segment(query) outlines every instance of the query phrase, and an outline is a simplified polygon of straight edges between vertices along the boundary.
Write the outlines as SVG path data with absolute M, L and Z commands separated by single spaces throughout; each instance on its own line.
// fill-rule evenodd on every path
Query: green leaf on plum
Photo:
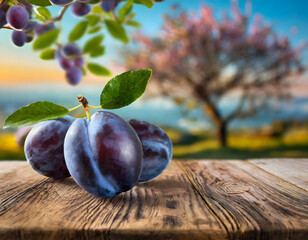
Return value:
M 87 66 L 88 70 L 93 74 L 99 76 L 110 76 L 111 74 L 111 72 L 106 68 L 98 64 L 94 63 L 88 63 Z
M 9 116 L 5 121 L 3 129 L 4 128 L 13 127 L 17 127 L 30 126 L 40 122 L 48 120 L 57 119 L 65 116 L 69 113 L 68 109 L 62 106 L 49 102 L 43 101 L 39 101 L 41 102 L 37 102 L 33 103 L 21 108 Z
M 101 94 L 100 100 L 100 104 L 103 109 L 116 109 L 121 108 L 127 106 L 132 103 L 136 100 L 143 94 L 150 79 L 152 74 L 152 69 L 141 69 L 143 70 L 125 72 L 115 77 L 108 82 L 105 86 Z
M 126 34 L 124 27 L 118 23 L 114 20 L 105 20 L 106 25 L 109 32 L 113 37 L 125 43 L 128 43 L 129 41 L 129 39 L 127 35 Z
M 42 34 L 34 41 L 33 46 L 33 50 L 42 50 L 48 47 L 53 44 L 56 40 L 58 36 L 60 31 L 58 29 L 54 29 Z
M 88 22 L 86 21 L 82 21 L 80 22 L 74 27 L 69 36 L 69 41 L 72 42 L 79 40 L 86 32 L 88 26 Z

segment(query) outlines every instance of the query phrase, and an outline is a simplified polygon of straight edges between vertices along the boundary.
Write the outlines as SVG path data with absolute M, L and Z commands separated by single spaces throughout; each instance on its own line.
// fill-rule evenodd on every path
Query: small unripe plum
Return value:
M 70 176 L 64 159 L 63 146 L 65 136 L 68 129 L 72 123 L 75 119 L 75 118 L 68 116 L 62 118 L 54 120 L 47 121 L 36 124 L 31 130 L 28 135 L 25 142 L 24 149 L 27 160 L 35 171 L 45 176 L 55 178 L 64 178 Z
M 23 6 L 17 5 L 13 5 L 15 6 L 11 6 L 8 11 L 6 16 L 7 18 L 7 22 L 14 28 L 18 30 L 20 30 L 24 28 L 27 24 L 30 18 L 28 11 Z
M 72 5 L 72 13 L 76 16 L 81 17 L 87 15 L 91 10 L 91 9 L 89 5 L 89 4 L 84 3 L 76 1 Z
M 140 183 L 149 181 L 157 177 L 166 169 L 169 164 L 172 157 L 172 143 L 170 139 L 166 133 L 162 129 L 155 125 L 145 121 L 135 120 L 137 119 L 132 119 L 127 122 L 133 127 L 137 134 L 142 144 L 144 156 L 143 163 L 143 167 L 141 175 L 139 181 Z
M 73 0 L 49 0 L 52 4 L 60 6 L 65 6 L 73 2 Z
M 77 67 L 73 67 L 69 68 L 66 72 L 66 78 L 68 82 L 72 85 L 77 85 L 81 81 L 83 74 L 81 69 Z
M 142 167 L 143 158 L 142 145 L 135 131 L 125 120 L 113 113 L 104 111 L 100 111 L 95 113 L 92 117 L 90 122 L 86 119 L 77 119 L 70 127 L 66 135 L 64 143 L 64 152 L 66 164 L 71 175 L 77 183 L 81 187 L 93 195 L 101 197 L 111 197 L 129 190 L 138 182 Z
M 18 31 L 14 30 L 12 33 L 11 37 L 12 41 L 15 46 L 21 47 L 26 43 L 27 39 L 27 34 L 23 31 Z

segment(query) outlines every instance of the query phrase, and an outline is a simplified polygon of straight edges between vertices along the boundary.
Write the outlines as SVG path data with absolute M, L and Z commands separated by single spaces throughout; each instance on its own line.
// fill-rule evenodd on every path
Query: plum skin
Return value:
M 135 120 L 137 119 L 132 119 L 127 121 L 135 130 L 142 144 L 144 154 L 143 161 L 143 167 L 141 175 L 139 181 L 139 183 L 147 182 L 157 177 L 166 169 L 169 164 L 172 157 L 172 142 L 168 136 L 162 129 L 155 125 L 145 121 Z
M 63 150 L 63 145 L 65 136 L 67 131 L 69 127 L 75 119 L 75 118 L 68 116 L 62 118 L 54 120 L 45 121 L 37 124 L 32 128 L 27 137 L 25 142 L 24 149 L 25 154 L 27 160 L 34 170 L 43 175 L 48 177 L 57 178 L 55 179 L 63 178 L 71 176 L 70 175 L 66 166 Z
M 81 187 L 93 195 L 101 197 L 111 197 L 123 192 L 130 190 L 138 181 L 141 173 L 143 160 L 143 152 L 141 143 L 136 133 L 133 129 L 125 120 L 113 113 L 104 111 L 99 111 L 92 116 L 91 121 L 84 119 L 77 119 L 70 127 L 66 135 L 64 142 L 64 152 L 66 164 L 71 175 L 77 183 Z

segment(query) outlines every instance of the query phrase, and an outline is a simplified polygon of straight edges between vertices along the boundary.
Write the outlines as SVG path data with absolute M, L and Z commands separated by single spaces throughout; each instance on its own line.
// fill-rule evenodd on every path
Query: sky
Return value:
M 0 29 L 0 87 L 18 86 L 22 83 L 29 83 L 38 84 L 54 82 L 55 83 L 61 83 L 65 82 L 63 72 L 54 61 L 43 61 L 39 59 L 39 53 L 31 51 L 31 44 L 21 48 L 14 47 L 10 41 L 11 30 Z M 277 31 L 283 35 L 291 36 L 290 28 L 296 26 L 298 30 L 298 34 L 291 37 L 293 44 L 297 44 L 301 41 L 308 41 L 308 1 L 304 0 L 272 0 L 268 1 L 264 0 L 252 0 L 253 6 L 253 13 L 259 13 L 263 15 L 265 19 L 271 22 Z M 161 3 L 157 3 L 151 10 L 141 5 L 134 6 L 134 11 L 136 12 L 137 20 L 142 23 L 143 27 L 139 30 L 149 35 L 155 35 L 159 30 L 163 23 L 162 14 L 167 13 L 172 5 L 177 4 L 189 11 L 197 11 L 203 4 L 212 7 L 216 16 L 221 16 L 222 11 L 230 9 L 231 0 L 167 0 Z M 117 51 L 124 46 L 120 43 L 112 39 L 107 37 L 105 43 L 107 46 L 107 54 L 102 58 L 98 59 L 98 62 L 113 69 L 115 61 L 119 60 L 119 55 L 117 55 Z M 70 30 L 80 19 L 67 13 L 63 21 L 64 37 L 66 37 Z M 86 78 L 89 83 L 99 84 L 102 79 L 90 75 Z M 54 15 L 59 11 L 59 7 L 52 6 L 50 9 Z M 308 63 L 308 50 L 303 53 L 304 60 Z M 239 0 L 239 5 L 243 10 L 245 2 L 244 0 Z M 81 86 L 84 87 L 87 82 L 85 81 Z M 129 28 L 129 32 L 132 33 L 133 29 Z

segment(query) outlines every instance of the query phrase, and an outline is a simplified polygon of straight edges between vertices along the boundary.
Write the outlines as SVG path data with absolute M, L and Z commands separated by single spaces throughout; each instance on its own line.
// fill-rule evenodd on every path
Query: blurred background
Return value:
M 153 68 L 153 77 L 144 96 L 130 106 L 113 111 L 126 119 L 136 118 L 160 125 L 166 131 L 173 141 L 175 158 L 214 158 L 235 159 L 285 157 L 308 157 L 308 73 L 306 69 L 308 62 L 308 53 L 305 42 L 308 38 L 308 2 L 304 0 L 289 1 L 285 0 L 264 1 L 260 0 L 247 1 L 213 0 L 166 0 L 149 9 L 142 6 L 134 6 L 135 17 L 143 26 L 137 30 L 128 28 L 128 33 L 133 39 L 130 43 L 124 44 L 108 37 L 104 40 L 107 46 L 107 53 L 97 61 L 109 68 L 115 75 L 127 70 L 143 68 Z M 2 127 L 6 117 L 21 107 L 36 101 L 47 100 L 71 108 L 78 105 L 77 95 L 81 94 L 86 97 L 91 105 L 99 105 L 99 96 L 108 78 L 103 78 L 88 74 L 77 87 L 68 85 L 63 73 L 55 61 L 41 61 L 38 53 L 31 51 L 31 45 L 20 48 L 14 47 L 10 41 L 10 30 L 0 29 L 0 123 Z M 0 131 L 0 160 L 25 159 L 20 138 L 27 130 L 6 129 Z M 69 31 L 78 20 L 68 13 L 63 22 L 63 29 Z M 73 115 L 83 116 L 83 110 L 78 111 Z M 60 10 L 56 7 L 51 7 L 53 14 Z

